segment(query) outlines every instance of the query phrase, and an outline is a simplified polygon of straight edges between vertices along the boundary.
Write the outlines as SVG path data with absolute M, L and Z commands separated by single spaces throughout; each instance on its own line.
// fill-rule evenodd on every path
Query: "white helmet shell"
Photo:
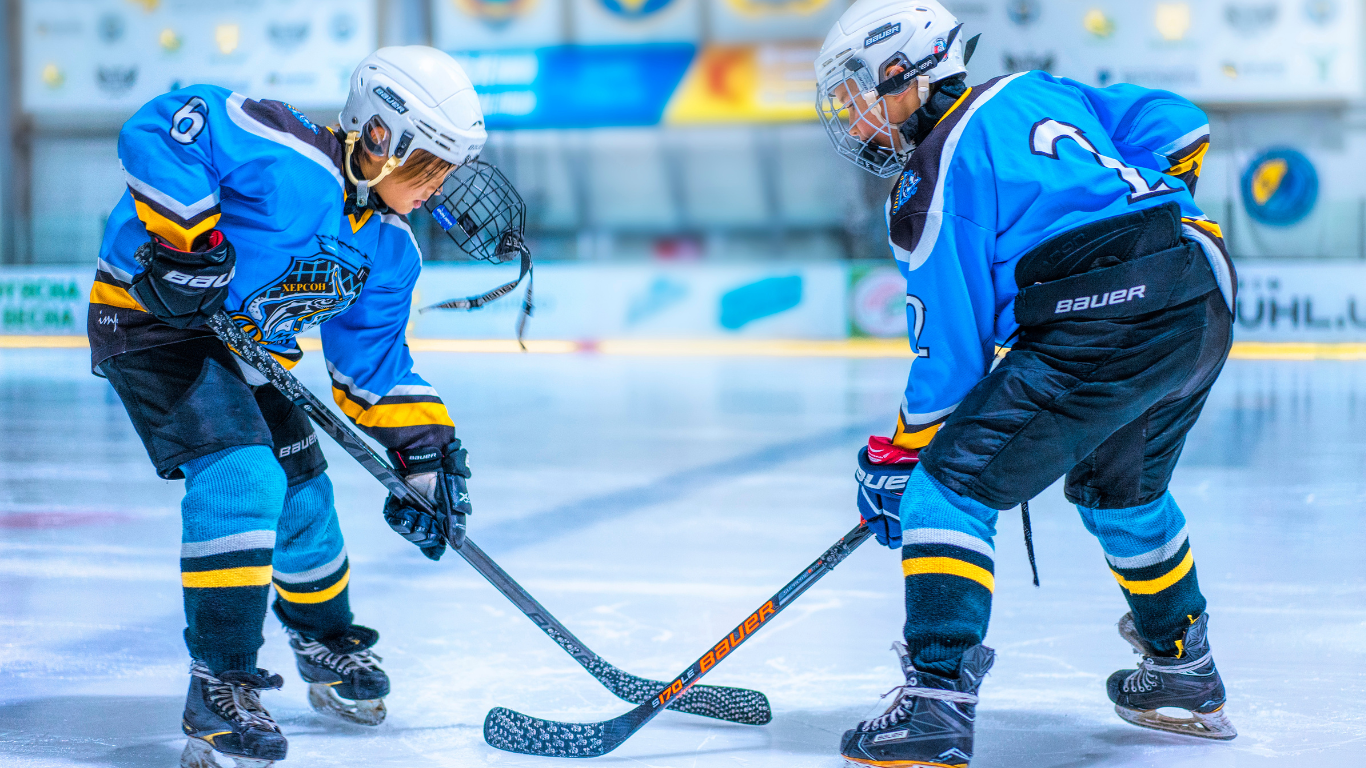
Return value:
M 886 178 L 896 174 L 913 148 L 904 145 L 895 126 L 887 125 L 881 99 L 888 94 L 902 92 L 918 79 L 922 87 L 965 72 L 965 42 L 958 20 L 936 0 L 858 0 L 844 12 L 825 38 L 814 66 L 818 85 L 817 108 L 837 151 L 861 167 Z M 859 125 L 880 135 L 875 138 L 853 135 Z M 895 64 L 899 74 L 887 74 Z
M 482 111 L 471 81 L 459 64 L 449 55 L 435 48 L 413 45 L 380 48 L 362 61 L 351 76 L 348 99 L 340 115 L 341 129 L 349 134 L 362 131 L 377 116 L 387 130 L 384 142 L 366 144 L 371 153 L 394 159 L 400 165 L 417 150 L 424 150 L 447 162 L 460 165 L 478 157 L 487 138 Z

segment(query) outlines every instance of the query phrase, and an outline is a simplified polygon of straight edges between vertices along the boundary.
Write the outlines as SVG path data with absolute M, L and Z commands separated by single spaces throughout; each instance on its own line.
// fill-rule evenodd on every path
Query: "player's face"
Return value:
M 445 174 L 433 177 L 420 177 L 399 179 L 392 176 L 387 177 L 374 186 L 374 190 L 389 208 L 401 215 L 405 215 L 422 206 L 426 200 L 439 191 L 445 180 Z
M 880 99 L 870 100 L 865 94 L 858 91 L 854 80 L 849 79 L 834 88 L 831 93 L 832 100 L 837 108 L 847 112 L 849 134 L 861 141 L 869 141 L 886 148 L 891 148 L 892 139 L 884 109 Z

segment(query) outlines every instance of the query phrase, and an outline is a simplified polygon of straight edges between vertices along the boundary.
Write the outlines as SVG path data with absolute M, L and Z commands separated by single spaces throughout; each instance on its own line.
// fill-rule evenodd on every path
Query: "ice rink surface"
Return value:
M 668 680 L 853 526 L 854 451 L 870 431 L 889 432 L 905 379 L 905 360 L 682 358 L 420 354 L 417 368 L 443 392 L 472 456 L 472 538 L 601 656 L 629 672 Z M 1366 756 L 1366 363 L 1232 361 L 1215 390 L 1174 478 L 1173 491 L 1187 514 L 1200 582 L 1210 602 L 1212 646 L 1229 690 L 1228 711 L 1241 736 L 1228 744 L 1140 730 L 1117 719 L 1104 693 L 1106 676 L 1137 661 L 1113 628 L 1126 606 L 1096 544 L 1055 485 L 1032 505 L 1042 589 L 1032 588 L 1016 512 L 1003 513 L 997 545 L 997 593 L 989 640 L 1000 656 L 982 691 L 975 767 L 1363 765 Z M 0 351 L 0 764 L 9 768 L 88 766 L 172 768 L 183 743 L 178 724 L 187 678 L 178 569 L 180 483 L 156 479 L 125 414 L 107 384 L 89 375 L 85 350 Z M 375 730 L 325 722 L 311 712 L 280 627 L 269 619 L 261 665 L 285 675 L 286 687 L 263 698 L 290 738 L 289 767 L 550 766 L 555 761 L 497 752 L 481 740 L 483 715 L 495 704 L 557 719 L 600 721 L 628 710 L 454 554 L 431 564 L 382 523 L 380 485 L 327 444 L 353 570 L 350 592 L 358 622 L 381 630 L 379 651 L 393 680 L 389 721 Z M 770 726 L 746 727 L 666 712 L 599 764 L 651 768 L 836 768 L 840 733 L 877 709 L 878 696 L 901 681 L 889 644 L 898 638 L 904 612 L 898 554 L 869 543 L 713 671 L 705 682 L 757 688 L 770 696 L 776 715 Z M 316 392 L 326 392 L 321 356 L 312 352 L 298 370 Z

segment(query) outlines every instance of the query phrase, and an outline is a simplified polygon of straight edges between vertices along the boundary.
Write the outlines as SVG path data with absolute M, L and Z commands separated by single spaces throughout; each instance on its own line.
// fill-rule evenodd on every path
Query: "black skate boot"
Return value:
M 382 699 L 390 692 L 390 680 L 379 666 L 381 658 L 370 650 L 379 638 L 379 632 L 366 627 L 353 624 L 341 635 L 325 640 L 311 639 L 294 630 L 287 629 L 291 647 L 295 652 L 299 674 L 309 685 L 308 702 L 317 712 L 356 724 L 376 726 L 385 721 L 386 709 Z
M 238 768 L 265 768 L 286 757 L 288 742 L 271 716 L 260 703 L 258 691 L 281 688 L 283 679 L 259 668 L 255 674 L 239 671 L 229 671 L 215 677 L 206 665 L 196 660 L 191 665 L 191 679 L 182 726 L 189 739 L 181 757 L 180 768 L 220 768 L 213 755 L 215 751 L 234 759 Z
M 1160 657 L 1137 632 L 1131 612 L 1127 613 L 1118 624 L 1120 634 L 1143 656 L 1136 671 L 1121 670 L 1112 674 L 1107 682 L 1107 692 L 1121 718 L 1135 725 L 1204 738 L 1227 740 L 1235 738 L 1237 733 L 1223 710 L 1226 699 L 1225 690 L 1212 658 L 1206 634 L 1208 615 L 1204 613 L 1186 630 L 1180 647 L 1181 653 L 1178 658 Z M 1158 712 L 1162 708 L 1184 709 L 1191 714 L 1187 718 L 1173 717 Z
M 840 752 L 850 764 L 902 768 L 966 768 L 972 756 L 975 711 L 980 683 L 994 662 L 994 651 L 982 645 L 970 647 L 961 659 L 958 680 L 919 671 L 913 667 L 904 644 L 895 643 L 893 649 L 898 653 L 907 683 L 893 690 L 896 697 L 884 715 L 861 723 L 844 734 Z

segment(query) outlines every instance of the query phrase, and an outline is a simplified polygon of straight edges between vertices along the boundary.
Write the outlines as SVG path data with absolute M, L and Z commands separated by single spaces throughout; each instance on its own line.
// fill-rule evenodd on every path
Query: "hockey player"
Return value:
M 268 594 L 275 587 L 274 611 L 285 627 L 313 708 L 355 723 L 378 725 L 391 684 L 372 649 L 379 633 L 354 623 L 348 601 L 349 565 L 322 452 L 307 416 L 203 326 L 220 308 L 287 366 L 302 357 L 295 336 L 319 325 L 335 402 L 359 427 L 388 448 L 396 467 L 447 516 L 467 513 L 465 452 L 437 392 L 414 372 L 404 337 L 421 256 L 404 216 L 437 191 L 450 171 L 478 156 L 486 137 L 479 104 L 469 80 L 454 60 L 433 48 L 380 48 L 354 72 L 339 129 L 321 128 L 286 103 L 252 100 L 219 87 L 196 85 L 150 100 L 121 130 L 118 150 L 129 187 L 106 225 L 88 317 L 93 363 L 117 391 L 161 478 L 184 478 L 181 565 L 191 676 L 182 728 L 189 737 L 182 766 L 214 766 L 214 750 L 253 767 L 286 757 L 287 741 L 259 698 L 260 691 L 281 686 L 282 678 L 256 667 Z M 390 525 L 434 560 L 442 555 L 446 523 L 404 508 L 391 497 L 383 512 Z
M 967 87 L 965 66 L 972 52 L 956 19 L 936 0 L 857 0 L 828 34 L 816 63 L 821 117 L 838 151 L 867 171 L 898 179 L 886 207 L 892 251 L 907 280 L 910 340 L 916 352 L 894 436 L 872 438 L 858 456 L 858 510 L 883 544 L 902 549 L 907 615 L 904 646 L 896 644 L 906 679 L 886 713 L 845 733 L 840 750 L 850 762 L 883 766 L 964 766 L 971 760 L 975 704 L 995 652 L 984 646 L 994 582 L 993 541 L 998 512 L 1026 502 L 1065 474 L 1067 495 L 1099 542 L 1131 610 L 1119 623 L 1120 634 L 1143 656 L 1138 669 L 1112 674 L 1106 687 L 1120 717 L 1139 725 L 1217 739 L 1236 736 L 1223 711 L 1225 694 L 1206 639 L 1207 620 L 1182 513 L 1167 490 L 1173 467 L 1230 348 L 1234 276 L 1216 224 L 1204 217 L 1191 198 L 1209 138 L 1204 113 L 1174 94 L 1123 85 L 1100 90 L 1041 72 L 1024 72 Z M 1166 717 L 1158 708 L 1184 708 L 1189 718 Z

